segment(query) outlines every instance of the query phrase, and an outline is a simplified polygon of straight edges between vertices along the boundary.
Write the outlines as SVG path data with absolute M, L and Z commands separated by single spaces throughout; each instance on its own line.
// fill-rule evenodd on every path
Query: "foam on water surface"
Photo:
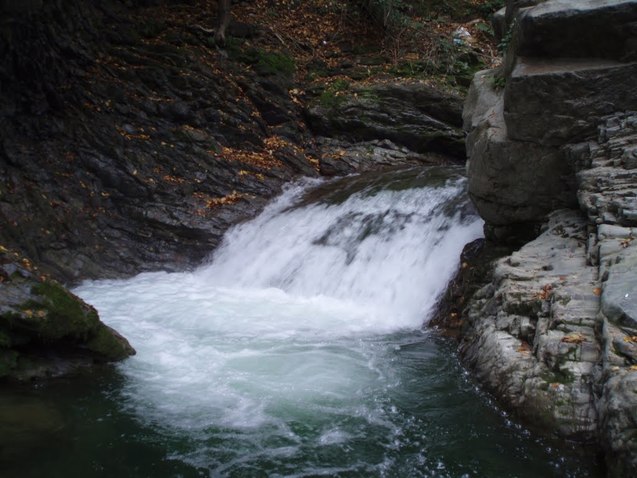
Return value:
M 396 468 L 395 455 L 412 441 L 404 438 L 417 421 L 397 403 L 427 355 L 415 354 L 413 360 L 396 358 L 424 336 L 420 329 L 457 266 L 462 246 L 481 235 L 482 222 L 467 209 L 463 179 L 454 173 L 440 179 L 441 171 L 434 171 L 432 181 L 424 172 L 399 172 L 385 180 L 361 178 L 353 187 L 339 183 L 333 186 L 310 182 L 293 185 L 253 220 L 231 229 L 208 263 L 189 273 L 145 273 L 128 280 L 87 282 L 75 291 L 98 309 L 103 320 L 124 334 L 139 352 L 120 367 L 127 380 L 123 391 L 126 406 L 146 425 L 177 434 L 186 434 L 196 443 L 187 451 L 170 456 L 221 475 L 239 470 L 266 469 L 290 476 L 341 472 L 378 473 Z M 308 199 L 308 190 L 319 187 L 315 197 Z M 407 187 L 403 185 L 411 176 L 419 179 Z

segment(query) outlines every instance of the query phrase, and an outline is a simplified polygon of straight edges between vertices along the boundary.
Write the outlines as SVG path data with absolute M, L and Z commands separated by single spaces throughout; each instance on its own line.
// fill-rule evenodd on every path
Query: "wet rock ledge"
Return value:
M 509 44 L 501 70 L 477 73 L 464 108 L 468 155 L 469 193 L 485 222 L 486 241 L 475 255 L 476 243 L 466 249 L 463 269 L 448 294 L 436 322 L 454 330 L 459 338 L 459 354 L 481 383 L 521 420 L 547 433 L 601 448 L 610 476 L 633 476 L 637 474 L 637 187 L 637 100 L 633 84 L 637 55 L 634 23 L 637 19 L 637 2 L 588 0 L 577 2 L 550 0 L 542 3 L 507 1 L 507 8 L 495 16 Z

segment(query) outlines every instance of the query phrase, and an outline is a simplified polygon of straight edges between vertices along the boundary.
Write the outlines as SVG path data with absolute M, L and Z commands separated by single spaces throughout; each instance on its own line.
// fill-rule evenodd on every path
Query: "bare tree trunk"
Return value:
M 230 4 L 231 0 L 218 0 L 218 9 L 217 26 L 214 38 L 215 43 L 219 45 L 225 45 L 225 32 L 230 20 Z

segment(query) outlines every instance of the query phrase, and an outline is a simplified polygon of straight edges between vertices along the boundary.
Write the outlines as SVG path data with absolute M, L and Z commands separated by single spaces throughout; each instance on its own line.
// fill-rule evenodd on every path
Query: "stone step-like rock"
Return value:
M 521 10 L 517 18 L 516 53 L 523 56 L 560 57 L 564 56 L 579 57 L 592 57 L 616 59 L 623 59 L 637 56 L 637 3 L 633 0 L 549 0 L 531 8 Z
M 572 173 L 562 154 L 557 148 L 521 141 L 512 140 L 504 120 L 503 110 L 502 91 L 493 89 L 493 72 L 484 71 L 477 74 L 474 79 L 465 106 L 464 124 L 469 133 L 467 139 L 469 193 L 480 214 L 489 225 L 500 226 L 543 220 L 546 213 L 559 207 L 570 207 L 575 205 L 575 194 L 567 179 Z
M 506 82 L 504 102 L 504 114 L 509 138 L 547 145 L 558 145 L 594 137 L 601 118 L 617 111 L 623 111 L 637 108 L 637 95 L 635 91 L 635 79 L 637 75 L 637 62 L 621 63 L 613 60 L 561 58 L 554 59 L 518 57 L 514 68 Z
M 606 236 L 612 232 L 619 233 L 618 226 L 631 227 L 637 226 L 637 168 L 633 168 L 633 160 L 637 160 L 637 113 L 626 113 L 606 118 L 600 128 L 598 143 L 589 143 L 569 147 L 569 154 L 573 163 L 579 165 L 580 170 L 577 174 L 578 192 L 578 199 L 581 206 L 586 212 L 591 222 L 596 224 L 605 223 L 602 234 Z M 606 242 L 606 248 L 611 247 L 612 243 Z

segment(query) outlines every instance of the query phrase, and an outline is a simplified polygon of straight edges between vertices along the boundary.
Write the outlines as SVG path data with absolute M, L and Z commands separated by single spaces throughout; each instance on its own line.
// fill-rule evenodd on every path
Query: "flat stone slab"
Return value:
M 426 153 L 433 152 L 464 158 L 464 139 L 461 129 L 462 99 L 458 96 L 442 92 L 421 83 L 406 84 L 394 83 L 337 92 L 331 98 L 327 93 L 305 112 L 309 125 L 316 134 L 355 142 L 387 139 L 400 146 L 404 146 L 417 153 Z
M 602 311 L 607 318 L 612 322 L 621 325 L 637 334 L 637 247 L 626 247 L 626 251 L 621 256 L 621 262 L 613 265 L 609 268 L 609 275 L 603 287 L 602 304 Z
M 633 22 L 637 21 L 637 3 L 633 0 L 549 0 L 531 8 L 520 10 L 517 19 L 516 53 L 523 56 L 564 57 L 590 57 L 619 59 L 626 58 L 636 53 L 637 46 Z
M 597 126 L 602 118 L 617 111 L 637 109 L 637 96 L 635 92 L 635 79 L 637 75 L 637 62 L 622 63 L 611 60 L 565 58 L 553 59 L 539 59 L 527 57 L 518 57 L 514 68 L 506 82 L 504 102 L 504 114 L 509 138 L 524 141 L 556 146 L 595 137 Z

